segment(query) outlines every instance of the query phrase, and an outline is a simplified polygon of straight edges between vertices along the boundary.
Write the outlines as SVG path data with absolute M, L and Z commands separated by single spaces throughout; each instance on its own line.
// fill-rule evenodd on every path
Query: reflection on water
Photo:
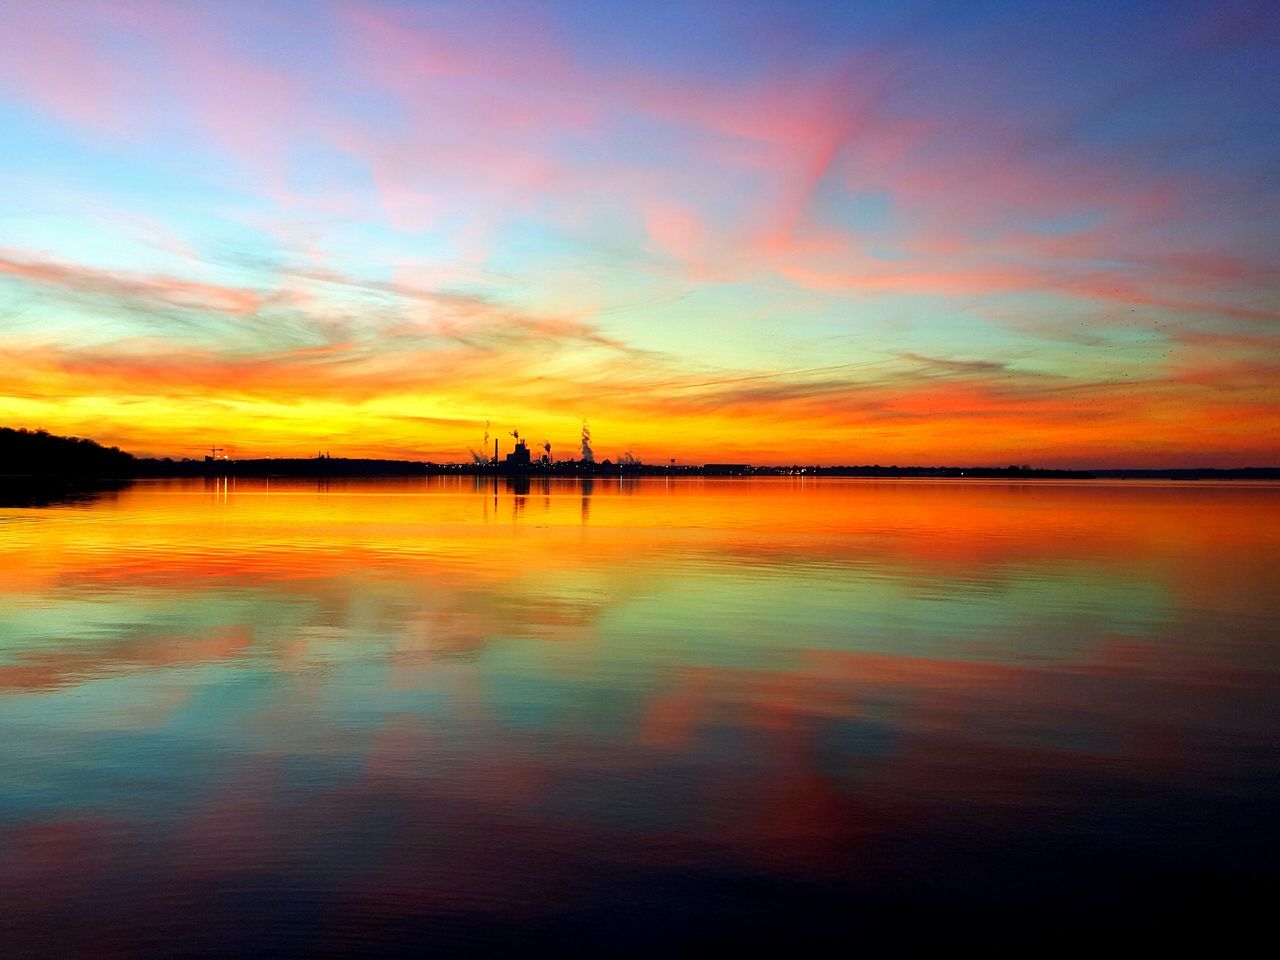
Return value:
M 113 496 L 118 491 L 128 486 L 129 481 L 113 480 L 62 480 L 54 478 L 0 477 L 0 509 L 14 507 L 42 507 L 56 505 L 90 504 L 96 501 Z M 20 519 L 15 516 L 8 516 L 9 520 Z
M 939 939 L 1001 939 L 1029 924 L 1052 924 L 1059 938 L 1108 922 L 1154 937 L 1199 927 L 1220 945 L 1250 922 L 1248 890 L 1276 879 L 1280 712 L 1280 488 L 1262 485 L 736 481 L 516 481 L 452 478 L 393 482 L 218 480 L 139 484 L 87 504 L 0 508 L 0 940 L 32 954 L 336 954 L 531 947 L 620 953 L 713 942 L 804 944 L 834 936 L 861 947 Z

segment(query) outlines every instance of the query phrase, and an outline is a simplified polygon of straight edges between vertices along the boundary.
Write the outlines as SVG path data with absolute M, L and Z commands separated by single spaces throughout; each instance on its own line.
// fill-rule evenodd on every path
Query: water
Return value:
M 1276 883 L 1280 786 L 1280 486 L 1235 484 L 772 481 L 509 482 L 453 478 L 409 481 L 196 481 L 145 483 L 78 499 L 0 509 L 0 938 L 12 955 L 299 956 L 498 952 L 642 953 L 721 944 L 810 948 L 833 937 L 853 948 L 904 948 L 924 941 L 1059 944 L 1112 932 L 1177 943 L 1196 935 L 1219 947 L 1261 922 L 1250 896 Z

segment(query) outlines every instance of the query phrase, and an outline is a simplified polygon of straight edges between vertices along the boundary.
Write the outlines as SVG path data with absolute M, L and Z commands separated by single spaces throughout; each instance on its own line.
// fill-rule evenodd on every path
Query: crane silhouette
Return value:
M 212 459 L 226 459 L 226 456 L 221 457 L 218 455 L 224 453 L 226 448 L 215 446 L 211 446 L 209 447 L 190 447 L 186 449 L 208 451 Z

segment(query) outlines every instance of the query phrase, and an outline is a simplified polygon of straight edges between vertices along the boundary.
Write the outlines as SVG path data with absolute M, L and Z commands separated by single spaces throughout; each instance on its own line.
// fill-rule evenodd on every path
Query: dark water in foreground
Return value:
M 555 482 L 524 489 L 469 478 L 404 482 L 150 483 L 58 505 L 0 508 L 0 942 L 11 956 L 416 954 L 500 951 L 617 954 L 726 943 L 805 950 L 830 937 L 857 949 L 978 941 L 1032 951 L 1114 935 L 1222 948 L 1266 920 L 1278 873 L 1280 777 L 1280 485 L 813 481 Z

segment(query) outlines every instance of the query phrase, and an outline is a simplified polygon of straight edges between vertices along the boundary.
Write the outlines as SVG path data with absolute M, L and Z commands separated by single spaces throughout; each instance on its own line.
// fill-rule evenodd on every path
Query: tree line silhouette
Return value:
M 106 447 L 90 439 L 56 436 L 44 431 L 0 427 L 0 475 L 107 477 L 127 476 L 133 474 L 136 459 L 133 455 L 113 447 Z

